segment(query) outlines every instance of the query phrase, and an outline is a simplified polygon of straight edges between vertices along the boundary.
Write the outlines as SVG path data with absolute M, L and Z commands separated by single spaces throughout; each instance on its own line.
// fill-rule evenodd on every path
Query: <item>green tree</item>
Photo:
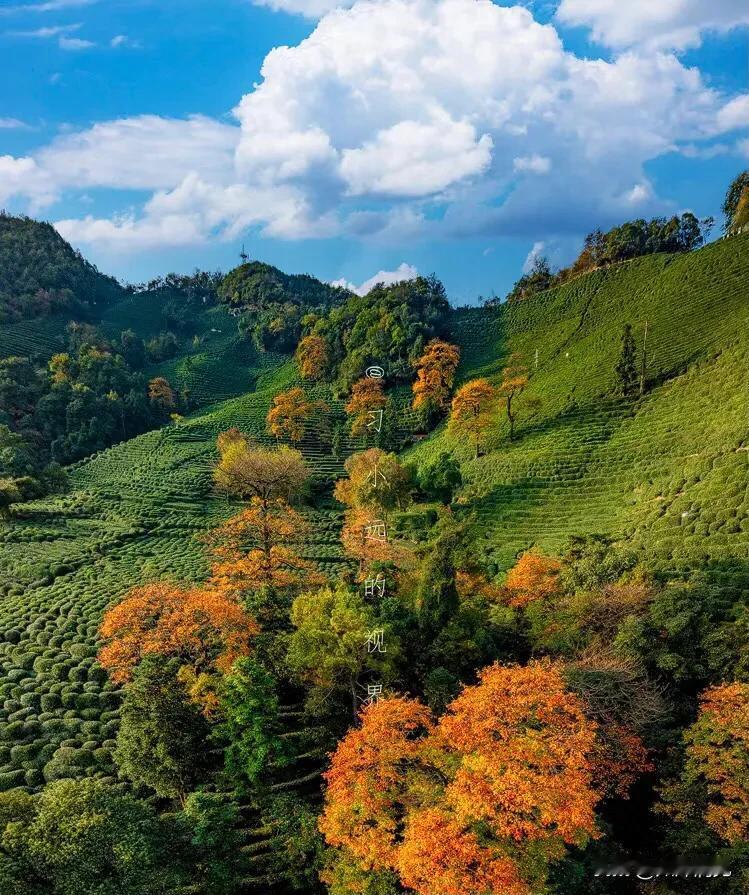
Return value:
M 16 820 L 6 824 L 2 838 L 3 852 L 16 854 L 16 867 L 34 868 L 23 895 L 35 892 L 36 879 L 42 880 L 36 891 L 59 895 L 168 895 L 184 882 L 184 868 L 168 849 L 168 828 L 144 803 L 100 781 L 86 779 L 81 781 L 63 780 L 50 784 L 34 799 L 33 817 L 29 805 L 16 804 Z M 3 799 L 7 808 L 7 795 Z
M 15 477 L 30 475 L 34 473 L 36 468 L 32 455 L 31 449 L 22 436 L 10 430 L 9 426 L 2 424 L 0 428 L 0 475 Z
M 184 686 L 177 678 L 178 662 L 158 656 L 147 656 L 136 669 L 132 682 L 127 686 L 122 707 L 115 759 L 122 773 L 137 784 L 146 784 L 162 797 L 178 798 L 183 804 L 188 791 L 197 781 L 205 768 L 206 739 L 208 734 L 207 724 L 197 707 L 188 702 Z
M 724 230 L 727 232 L 731 230 L 734 223 L 734 218 L 745 191 L 749 191 L 749 168 L 739 173 L 730 184 L 725 196 L 722 207 L 722 211 L 724 215 Z
M 271 859 L 273 872 L 283 874 L 295 891 L 313 893 L 319 890 L 318 870 L 322 863 L 324 847 L 322 836 L 318 828 L 318 817 L 315 811 L 294 795 L 282 794 L 271 799 L 262 814 L 262 823 L 273 828 L 275 840 L 278 844 Z
M 458 562 L 457 553 L 463 548 L 466 534 L 465 526 L 456 522 L 448 511 L 437 525 L 437 536 L 423 563 L 416 598 L 420 628 L 423 641 L 427 645 L 445 627 L 458 610 L 460 602 L 456 581 Z
M 27 844 L 27 827 L 35 818 L 37 807 L 37 800 L 21 789 L 14 789 L 0 794 L 0 891 L 5 895 L 45 895 L 46 882 L 28 853 Z
M 10 518 L 12 505 L 21 501 L 22 497 L 21 493 L 15 482 L 12 479 L 4 478 L 0 480 L 0 518 L 6 519 Z
M 459 463 L 448 453 L 443 451 L 433 462 L 425 466 L 419 473 L 419 484 L 422 491 L 429 497 L 447 503 L 451 500 L 454 492 L 462 483 L 462 476 Z
M 555 284 L 557 277 L 551 268 L 548 260 L 545 256 L 537 255 L 534 259 L 530 270 L 521 276 L 507 296 L 507 301 L 518 301 L 528 298 L 537 293 L 548 289 Z
M 616 388 L 619 395 L 627 397 L 636 393 L 638 386 L 638 372 L 636 362 L 636 348 L 631 324 L 627 323 L 624 327 L 621 340 L 620 356 L 614 369 L 616 377 Z
M 186 799 L 184 808 L 179 817 L 184 826 L 187 848 L 186 856 L 190 866 L 190 892 L 196 895 L 232 895 L 240 889 L 242 875 L 242 837 L 238 828 L 240 824 L 240 812 L 238 804 L 224 793 L 194 792 Z
M 342 584 L 333 589 L 329 587 L 300 594 L 292 604 L 291 619 L 295 629 L 289 640 L 287 662 L 300 679 L 314 687 L 317 698 L 335 690 L 348 692 L 355 718 L 359 704 L 359 683 L 365 672 L 376 672 L 379 680 L 389 677 L 399 647 L 388 627 L 378 622 L 360 594 L 351 591 Z M 376 630 L 382 630 L 385 652 L 371 651 L 370 637 Z
M 278 702 L 274 680 L 266 670 L 251 658 L 242 658 L 235 663 L 231 673 L 223 679 L 220 689 L 220 713 L 221 719 L 216 736 L 226 743 L 224 754 L 226 772 L 244 787 L 255 787 L 267 776 L 272 767 L 283 766 L 288 760 L 283 745 L 283 740 L 279 737 Z

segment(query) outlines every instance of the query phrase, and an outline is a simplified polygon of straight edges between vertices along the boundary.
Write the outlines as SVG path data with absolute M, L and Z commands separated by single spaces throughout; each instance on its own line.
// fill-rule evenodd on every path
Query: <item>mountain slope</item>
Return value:
M 0 323 L 11 322 L 26 318 L 59 313 L 79 313 L 94 312 L 120 297 L 124 292 L 115 279 L 102 274 L 69 245 L 51 225 L 23 217 L 16 217 L 0 212 Z
M 518 551 L 535 543 L 547 550 L 559 550 L 571 534 L 597 533 L 629 538 L 666 568 L 680 568 L 739 556 L 749 541 L 746 518 L 746 401 L 749 310 L 745 293 L 749 272 L 748 239 L 724 240 L 689 255 L 652 256 L 596 272 L 530 300 L 509 306 L 456 312 L 453 337 L 463 351 L 459 381 L 484 376 L 497 383 L 509 353 L 522 352 L 530 372 L 530 386 L 517 404 L 521 414 L 517 440 L 509 442 L 506 420 L 499 421 L 486 455 L 475 461 L 442 430 L 413 449 L 408 457 L 421 465 L 446 449 L 461 453 L 466 494 L 475 500 L 486 542 L 501 568 L 509 566 Z M 631 323 L 640 349 L 647 321 L 647 390 L 642 400 L 614 400 L 614 372 L 624 323 Z M 530 408 L 533 397 L 541 402 L 537 411 Z

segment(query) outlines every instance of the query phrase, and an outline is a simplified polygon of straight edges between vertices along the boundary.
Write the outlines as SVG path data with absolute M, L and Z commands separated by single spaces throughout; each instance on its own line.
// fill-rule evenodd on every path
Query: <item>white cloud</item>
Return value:
M 0 207 L 19 194 L 25 195 L 28 199 L 30 211 L 34 212 L 48 205 L 55 198 L 55 187 L 53 182 L 46 172 L 38 166 L 34 159 L 26 157 L 17 158 L 7 155 L 0 157 Z
M 236 128 L 203 116 L 195 116 L 186 120 L 162 118 L 151 114 L 135 117 L 100 123 L 87 130 L 58 137 L 36 155 L 37 160 L 61 187 L 105 187 L 122 189 L 154 190 L 175 188 L 190 172 L 200 171 L 205 177 L 220 183 L 232 179 L 233 155 L 238 136 Z
M 194 245 L 203 242 L 205 234 L 200 228 L 200 221 L 185 215 L 167 215 L 162 217 L 139 220 L 133 215 L 120 215 L 110 219 L 97 219 L 91 216 L 80 219 L 60 220 L 55 223 L 55 227 L 64 238 L 74 243 L 95 244 L 108 251 L 125 251 L 144 250 L 158 246 L 163 247 L 173 247 Z
M 517 157 L 513 161 L 513 169 L 518 172 L 527 172 L 539 174 L 547 174 L 551 169 L 551 162 L 549 158 L 536 154 L 532 154 L 534 155 Z
M 113 48 L 123 48 L 140 49 L 142 45 L 139 41 L 135 40 L 124 34 L 117 34 L 110 41 L 110 46 Z
M 25 38 L 35 38 L 46 39 L 68 34 L 71 32 L 76 31 L 82 27 L 81 23 L 58 26 L 46 26 L 31 30 L 21 31 L 11 31 L 7 34 L 12 37 Z
M 292 187 L 280 189 L 254 188 L 241 184 L 232 184 L 222 187 L 204 180 L 194 171 L 173 189 L 157 191 L 146 204 L 142 215 L 126 214 L 112 219 L 99 219 L 89 216 L 81 220 L 69 219 L 55 223 L 59 232 L 74 243 L 94 243 L 110 251 L 119 252 L 143 248 L 200 244 L 210 238 L 235 239 L 248 227 L 260 227 L 264 235 L 292 239 L 306 235 L 314 224 L 321 236 L 334 234 L 335 222 L 331 219 L 310 220 L 304 197 Z
M 625 191 L 624 200 L 634 206 L 645 203 L 653 198 L 653 193 L 652 186 L 647 182 L 636 183 L 631 189 Z
M 380 284 L 387 286 L 396 283 L 416 278 L 418 274 L 417 268 L 403 261 L 395 270 L 389 271 L 381 270 L 366 280 L 358 286 L 343 278 L 333 281 L 332 285 L 348 289 L 353 292 L 362 296 L 367 295 L 375 285 Z
M 545 241 L 536 241 L 527 255 L 522 268 L 522 273 L 529 273 L 531 270 L 537 258 L 538 258 L 544 255 Z
M 717 116 L 716 129 L 719 133 L 723 133 L 737 129 L 749 127 L 749 94 L 745 94 L 736 97 L 724 105 L 719 111 Z
M 71 33 L 76 32 L 82 27 L 81 22 L 58 26 L 46 26 L 31 30 L 6 32 L 9 36 L 19 38 L 46 39 L 57 37 L 59 46 L 62 50 L 71 51 L 80 51 L 95 46 L 95 42 L 75 37 L 70 37 Z
M 310 18 L 317 18 L 337 8 L 344 8 L 352 5 L 353 0 L 252 0 L 253 4 L 270 8 L 274 10 L 300 15 Z
M 492 138 L 486 133 L 478 139 L 474 127 L 468 123 L 443 118 L 433 123 L 403 121 L 378 132 L 373 140 L 359 148 L 342 150 L 340 171 L 352 195 L 379 194 L 417 197 L 434 194 L 467 177 L 479 174 L 487 168 L 491 160 Z
M 61 49 L 68 51 L 78 51 L 88 49 L 96 45 L 94 42 L 88 40 L 61 36 L 59 39 L 58 43 Z
M 18 119 L 10 117 L 0 117 L 0 130 L 5 129 L 28 129 L 29 125 Z
M 20 13 L 42 13 L 89 6 L 99 2 L 99 0 L 48 0 L 46 2 L 31 4 L 20 4 L 8 6 L 0 8 L 0 15 L 10 15 Z
M 553 25 L 540 25 L 526 8 L 500 6 L 488 0 L 359 0 L 350 8 L 330 11 L 301 44 L 273 49 L 262 64 L 262 79 L 234 108 L 235 125 L 200 116 L 181 121 L 148 115 L 97 124 L 86 130 L 59 137 L 32 155 L 35 169 L 15 174 L 14 195 L 34 195 L 37 202 L 74 190 L 111 189 L 149 191 L 152 197 L 138 210 L 108 223 L 94 218 L 64 222 L 65 231 L 80 240 L 134 247 L 139 239 L 175 244 L 178 217 L 185 219 L 184 239 L 228 238 L 249 226 L 283 239 L 344 235 L 392 242 L 459 235 L 510 235 L 549 241 L 615 222 L 631 214 L 664 213 L 672 206 L 652 188 L 645 173 L 646 163 L 669 151 L 693 152 L 740 125 L 746 99 L 723 97 L 671 53 L 628 51 L 611 60 L 581 58 L 565 50 Z
M 562 0 L 555 15 L 562 24 L 591 28 L 594 39 L 606 45 L 619 49 L 638 45 L 661 49 L 668 48 L 682 49 L 699 45 L 704 32 L 713 31 L 724 32 L 741 25 L 749 25 L 749 6 L 745 0 L 625 0 Z

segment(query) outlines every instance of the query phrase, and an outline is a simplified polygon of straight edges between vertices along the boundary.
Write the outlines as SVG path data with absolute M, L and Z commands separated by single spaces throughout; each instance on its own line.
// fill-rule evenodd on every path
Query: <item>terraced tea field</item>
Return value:
M 507 568 L 519 551 L 535 544 L 551 552 L 561 549 L 570 534 L 602 533 L 627 538 L 666 569 L 678 570 L 709 562 L 738 567 L 749 549 L 749 521 L 747 517 L 747 414 L 749 338 L 749 239 L 721 241 L 691 255 L 643 258 L 589 275 L 522 304 L 491 310 L 470 310 L 456 313 L 455 337 L 462 349 L 461 382 L 482 375 L 497 383 L 508 354 L 521 351 L 530 370 L 531 382 L 519 404 L 521 416 L 517 439 L 510 443 L 505 419 L 498 424 L 485 456 L 473 461 L 467 448 L 462 449 L 466 496 L 474 499 L 484 537 L 500 566 Z M 614 372 L 623 325 L 630 322 L 641 347 L 647 322 L 647 390 L 642 400 L 613 399 Z M 443 429 L 411 450 L 409 458 L 422 464 L 442 450 L 457 448 Z M 540 408 L 521 414 L 531 397 L 540 399 Z
M 215 406 L 212 411 L 118 445 L 72 467 L 69 494 L 20 506 L 15 521 L 0 530 L 0 566 L 3 580 L 0 619 L 0 788 L 37 787 L 54 778 L 115 774 L 112 756 L 120 696 L 95 661 L 97 629 L 105 607 L 133 585 L 154 579 L 199 580 L 208 571 L 200 535 L 237 510 L 238 505 L 212 492 L 211 474 L 217 434 L 233 425 L 270 444 L 264 420 L 274 394 L 296 381 L 292 363 L 277 363 L 256 374 L 263 388 Z M 302 554 L 333 575 L 344 561 L 339 548 L 340 517 L 334 510 L 308 511 L 314 532 Z M 343 461 L 333 457 L 312 433 L 300 447 L 317 475 L 340 476 Z M 347 454 L 361 445 L 353 441 L 343 445 Z
M 16 323 L 6 324 L 0 327 L 0 357 L 7 357 L 16 356 L 46 359 L 54 353 L 62 350 L 64 345 L 64 329 L 67 322 L 65 318 L 50 317 L 39 320 L 24 320 Z

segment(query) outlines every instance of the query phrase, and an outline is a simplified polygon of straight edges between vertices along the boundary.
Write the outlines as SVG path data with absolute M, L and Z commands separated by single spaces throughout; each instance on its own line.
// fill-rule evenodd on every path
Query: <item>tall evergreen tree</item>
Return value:
M 636 362 L 636 348 L 631 324 L 627 323 L 624 327 L 622 336 L 620 353 L 618 361 L 614 369 L 617 380 L 617 394 L 626 397 L 636 393 L 638 385 L 638 374 Z

